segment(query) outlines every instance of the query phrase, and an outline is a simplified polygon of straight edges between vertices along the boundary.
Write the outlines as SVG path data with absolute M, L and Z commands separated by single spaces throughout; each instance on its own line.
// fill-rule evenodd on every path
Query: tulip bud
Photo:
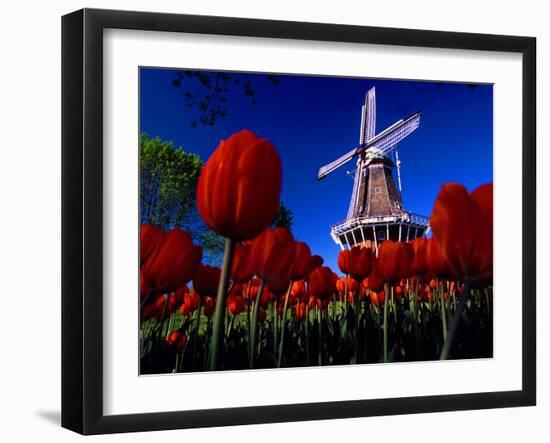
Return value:
M 260 138 L 249 130 L 242 130 L 221 142 L 206 163 L 200 176 L 197 189 L 197 205 L 199 213 L 208 227 L 222 236 L 236 240 L 245 240 L 254 238 L 272 223 L 278 209 L 282 183 L 282 167 L 280 157 L 271 143 L 265 139 Z
M 187 342 L 188 336 L 179 331 L 174 331 L 167 337 L 166 342 L 167 346 L 177 352 L 181 351 Z

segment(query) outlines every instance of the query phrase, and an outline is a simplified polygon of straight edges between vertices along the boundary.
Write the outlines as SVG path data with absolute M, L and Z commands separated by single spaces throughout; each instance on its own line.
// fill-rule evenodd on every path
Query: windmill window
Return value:
M 375 194 L 381 194 L 382 190 L 381 191 L 381 187 L 375 187 Z

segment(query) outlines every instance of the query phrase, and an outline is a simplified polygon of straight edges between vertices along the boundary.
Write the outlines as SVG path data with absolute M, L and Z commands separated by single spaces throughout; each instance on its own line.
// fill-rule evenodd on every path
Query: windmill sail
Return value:
M 365 103 L 362 108 L 362 127 L 360 139 L 359 143 L 363 145 L 370 141 L 375 136 L 376 124 L 376 103 L 375 86 L 367 92 L 365 99 Z
M 367 143 L 366 150 L 372 149 L 377 151 L 380 154 L 387 154 L 401 141 L 417 129 L 420 123 L 420 112 L 417 112 L 407 118 L 399 121 L 382 132 Z
M 376 126 L 376 103 L 375 86 L 366 93 L 365 102 L 362 106 L 361 127 L 359 142 L 360 146 L 364 146 L 368 141 L 374 138 Z M 364 192 L 364 188 L 365 162 L 362 156 L 357 163 L 357 167 L 354 179 L 354 184 L 348 212 L 348 218 L 354 216 L 359 202 L 358 200 L 362 198 Z M 362 207 L 359 207 L 359 211 L 361 211 Z
M 353 158 L 356 154 L 358 150 L 357 148 L 354 148 L 342 156 L 330 163 L 320 168 L 318 174 L 318 180 L 320 180 L 334 170 L 346 163 Z

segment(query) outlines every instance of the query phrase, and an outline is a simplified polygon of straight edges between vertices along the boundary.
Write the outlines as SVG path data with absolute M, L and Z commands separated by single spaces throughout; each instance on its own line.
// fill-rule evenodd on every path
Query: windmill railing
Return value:
M 366 225 L 390 223 L 409 223 L 421 226 L 428 226 L 429 222 L 429 218 L 424 216 L 407 212 L 396 212 L 394 213 L 390 213 L 373 216 L 360 216 L 352 217 L 331 226 L 331 230 L 337 232 L 345 231 L 362 225 Z

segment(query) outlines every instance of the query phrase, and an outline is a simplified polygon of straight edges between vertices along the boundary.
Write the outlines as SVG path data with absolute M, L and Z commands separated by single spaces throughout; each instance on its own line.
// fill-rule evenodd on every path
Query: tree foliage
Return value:
M 202 245 L 206 261 L 217 264 L 223 251 L 223 239 L 205 226 L 200 217 L 196 208 L 196 189 L 203 163 L 198 155 L 186 152 L 181 148 L 176 148 L 171 142 L 162 140 L 158 137 L 152 138 L 143 133 L 140 138 L 140 215 L 141 223 L 151 223 L 166 229 L 179 227 L 189 232 L 192 236 L 195 242 Z
M 195 128 L 199 125 L 212 126 L 216 123 L 217 119 L 228 115 L 228 109 L 227 104 L 230 91 L 241 91 L 248 98 L 251 105 L 255 105 L 257 98 L 256 90 L 252 81 L 232 74 L 228 72 L 217 72 L 186 70 L 175 71 L 172 85 L 176 88 L 183 89 L 184 104 L 187 108 L 197 110 L 197 117 L 191 121 L 191 126 Z M 276 75 L 268 74 L 266 75 L 257 75 L 257 79 L 265 79 L 271 84 L 276 86 L 280 84 L 280 80 Z
M 291 210 L 281 202 L 278 209 L 274 220 L 272 224 L 273 227 L 285 227 L 292 231 L 293 219 L 293 214 Z
M 195 192 L 198 180 L 203 164 L 198 155 L 185 152 L 182 148 L 178 149 L 170 142 L 164 141 L 157 137 L 152 139 L 145 133 L 140 138 L 140 187 L 141 223 L 151 223 L 165 227 L 179 226 L 183 227 L 194 224 Z
M 202 245 L 205 261 L 211 264 L 220 265 L 224 248 L 223 238 L 206 227 L 197 211 L 196 202 L 196 190 L 199 177 L 203 167 L 203 162 L 197 154 L 189 153 L 171 142 L 163 140 L 158 137 L 152 138 L 145 133 L 140 136 L 140 223 L 151 223 L 166 229 L 177 227 L 184 229 L 192 235 L 194 242 Z M 281 203 L 272 225 L 284 227 L 291 229 L 293 221 L 293 215 L 290 209 Z

